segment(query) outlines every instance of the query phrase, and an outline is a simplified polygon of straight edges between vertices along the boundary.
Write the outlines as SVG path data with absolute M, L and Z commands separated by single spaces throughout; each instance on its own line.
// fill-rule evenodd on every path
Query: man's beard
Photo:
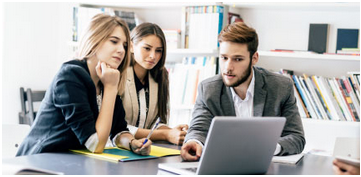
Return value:
M 243 73 L 242 77 L 233 84 L 231 85 L 227 85 L 226 82 L 225 82 L 223 77 L 222 77 L 224 84 L 228 87 L 236 87 L 240 85 L 246 81 L 250 76 L 251 74 L 252 62 L 251 59 L 248 67 L 246 71 L 244 72 Z

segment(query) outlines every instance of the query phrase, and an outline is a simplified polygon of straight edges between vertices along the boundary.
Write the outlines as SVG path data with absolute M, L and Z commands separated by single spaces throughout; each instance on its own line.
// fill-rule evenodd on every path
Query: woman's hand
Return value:
M 116 69 L 111 68 L 111 67 L 104 62 L 101 62 L 99 61 L 96 67 L 96 71 L 97 75 L 104 86 L 104 88 L 108 87 L 113 88 L 113 87 L 118 88 L 118 85 L 120 77 L 120 72 Z
M 131 147 L 130 147 L 133 152 L 140 155 L 149 155 L 151 150 L 151 145 L 152 143 L 150 139 L 148 139 L 147 144 L 146 142 L 143 146 L 143 142 L 145 141 L 145 138 L 141 138 L 143 139 L 135 139 L 131 141 Z
M 166 137 L 168 142 L 178 145 L 182 145 L 186 135 L 187 134 L 188 126 L 187 124 L 181 124 L 174 128 L 170 129 L 167 132 Z

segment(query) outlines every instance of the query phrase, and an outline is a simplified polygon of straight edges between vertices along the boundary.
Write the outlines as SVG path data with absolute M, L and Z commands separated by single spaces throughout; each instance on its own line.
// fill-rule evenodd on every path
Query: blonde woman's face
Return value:
M 133 44 L 132 52 L 134 52 L 134 58 L 137 63 L 145 69 L 150 70 L 158 63 L 162 56 L 163 52 L 163 46 L 161 40 L 155 35 L 150 35 L 145 37 L 140 41 L 136 44 Z
M 125 55 L 125 47 L 128 45 L 126 40 L 126 36 L 123 29 L 119 26 L 114 29 L 114 30 L 108 38 L 102 45 L 99 49 L 95 54 L 98 60 L 104 62 L 112 68 L 117 69 L 120 65 L 124 59 Z

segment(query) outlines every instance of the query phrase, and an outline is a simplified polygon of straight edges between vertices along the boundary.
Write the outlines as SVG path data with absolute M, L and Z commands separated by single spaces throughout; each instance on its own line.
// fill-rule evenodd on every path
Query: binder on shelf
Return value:
M 338 53 L 339 49 L 341 52 L 343 48 L 358 48 L 359 33 L 359 29 L 337 29 L 337 37 L 336 52 Z
M 309 32 L 308 51 L 312 51 L 318 53 L 326 53 L 327 49 L 328 35 L 328 31 L 329 25 L 327 24 L 310 24 Z

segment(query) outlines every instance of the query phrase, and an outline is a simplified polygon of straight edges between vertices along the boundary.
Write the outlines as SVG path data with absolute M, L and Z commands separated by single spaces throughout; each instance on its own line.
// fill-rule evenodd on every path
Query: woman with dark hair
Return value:
M 188 125 L 178 125 L 177 127 L 170 129 L 167 125 L 169 110 L 169 86 L 168 73 L 165 67 L 164 68 L 166 57 L 166 42 L 164 34 L 160 27 L 158 25 L 151 23 L 142 23 L 133 29 L 131 33 L 131 59 L 130 66 L 127 70 L 127 77 L 125 93 L 122 96 L 124 107 L 126 114 L 126 118 L 130 132 L 137 138 L 143 138 L 147 136 L 156 122 L 158 116 L 161 121 L 157 129 L 153 133 L 150 139 L 153 140 L 165 140 L 175 144 L 182 144 L 188 128 Z
M 42 102 L 30 132 L 21 145 L 17 153 L 17 156 L 34 154 L 46 152 L 54 152 L 67 151 L 70 149 L 81 149 L 86 148 L 90 151 L 96 153 L 101 153 L 107 144 L 122 147 L 133 150 L 133 152 L 144 155 L 148 155 L 150 151 L 151 140 L 143 145 L 144 139 L 137 140 L 129 133 L 125 119 L 125 114 L 122 101 L 117 93 L 123 93 L 126 76 L 126 69 L 129 65 L 130 55 L 128 44 L 130 43 L 129 30 L 125 22 L 118 17 L 101 14 L 94 16 L 80 44 L 79 59 L 72 60 L 64 63 L 48 89 Z

